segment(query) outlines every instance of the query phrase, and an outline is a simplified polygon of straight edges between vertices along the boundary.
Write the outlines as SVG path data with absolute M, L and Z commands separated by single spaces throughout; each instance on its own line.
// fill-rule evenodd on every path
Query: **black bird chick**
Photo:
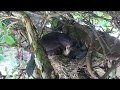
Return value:
M 77 43 L 75 46 L 74 44 L 74 48 L 70 53 L 68 57 L 71 59 L 81 59 L 85 57 L 87 55 L 88 49 L 84 43 L 81 42 Z
M 47 53 L 49 56 L 54 55 L 61 55 L 62 53 L 66 56 L 69 54 L 72 48 L 73 41 L 72 40 L 69 36 L 63 33 L 57 32 L 52 32 L 50 33 L 49 33 L 43 36 L 41 40 L 41 43 L 44 49 Z

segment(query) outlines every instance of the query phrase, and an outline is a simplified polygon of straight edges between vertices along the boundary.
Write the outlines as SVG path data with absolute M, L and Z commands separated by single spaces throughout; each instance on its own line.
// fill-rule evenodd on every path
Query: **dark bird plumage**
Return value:
M 71 59 L 81 59 L 85 57 L 87 55 L 88 49 L 84 43 L 80 42 L 74 46 L 74 48 L 70 53 L 68 57 Z
M 71 38 L 67 35 L 63 33 L 56 32 L 53 32 L 49 33 L 43 36 L 41 40 L 41 43 L 43 47 L 49 56 L 50 55 L 56 55 L 64 53 L 62 54 L 67 55 L 68 55 L 71 50 L 71 49 L 73 42 Z

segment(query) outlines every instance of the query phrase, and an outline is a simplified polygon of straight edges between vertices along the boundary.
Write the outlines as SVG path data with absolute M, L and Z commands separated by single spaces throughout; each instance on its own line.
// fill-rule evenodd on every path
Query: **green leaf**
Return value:
M 6 62 L 4 61 L 6 61 L 4 56 L 3 53 L 2 47 L 0 47 L 0 61 Z
M 0 49 L 0 54 L 3 54 L 3 51 L 1 46 Z
M 56 27 L 58 23 L 58 19 L 54 19 L 52 24 L 54 28 L 55 27 Z
M 60 16 L 56 16 L 55 18 L 60 19 Z
M 12 31 L 14 30 L 13 27 L 11 27 L 7 29 L 8 33 L 14 32 Z
M 98 11 L 94 11 L 95 14 L 99 16 L 103 16 L 103 12 Z
M 7 26 L 2 22 L 0 22 L 0 26 L 1 30 L 6 31 L 7 30 Z
M 8 72 L 7 66 L 6 68 L 5 66 L 5 71 Z
M 13 54 L 11 52 L 9 55 L 11 62 L 13 59 Z
M 99 25 L 103 27 L 110 26 L 111 24 L 111 23 L 105 20 L 98 18 L 94 19 L 96 20 L 97 25 Z
M 115 70 L 113 70 L 109 75 L 111 80 L 112 79 L 116 77 L 116 75 Z
M 84 18 L 81 14 L 76 12 L 77 13 L 71 13 L 71 15 L 72 15 L 74 19 L 79 20 L 85 19 Z
M 5 79 L 10 79 L 10 75 L 8 73 Z
M 111 31 L 108 27 L 105 32 L 110 33 Z
M 6 61 L 4 56 L 0 54 L 0 61 L 6 62 L 4 61 Z
M 12 69 L 15 68 L 15 63 L 13 61 L 13 54 L 11 53 L 10 52 L 9 57 L 11 61 L 10 60 L 11 64 Z
M 103 16 L 104 14 L 104 18 L 109 19 L 113 18 L 108 14 L 104 13 Z
M 0 16 L 0 21 L 2 18 L 2 16 Z
M 14 74 L 17 70 L 17 68 L 13 68 L 11 73 Z
M 27 65 L 27 62 L 26 61 L 22 61 L 22 68 L 25 69 Z
M 0 38 L 0 43 L 2 43 L 3 37 L 3 35 L 1 35 Z
M 13 79 L 18 79 L 19 78 L 17 74 L 15 74 L 14 76 L 13 74 Z
M 13 45 L 15 43 L 14 39 L 10 36 L 6 35 L 5 38 L 6 43 L 9 45 Z

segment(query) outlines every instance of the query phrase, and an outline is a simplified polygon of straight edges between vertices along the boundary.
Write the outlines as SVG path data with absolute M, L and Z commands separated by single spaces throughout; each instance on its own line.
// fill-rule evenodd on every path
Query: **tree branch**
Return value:
M 12 12 L 12 14 L 22 21 L 26 28 L 28 37 L 30 44 L 32 47 L 35 53 L 35 55 L 37 59 L 35 59 L 35 61 L 38 69 L 39 68 L 41 72 L 43 78 L 52 78 L 51 75 L 51 71 L 52 73 L 53 69 L 47 57 L 47 56 L 44 51 L 41 45 L 41 43 L 39 39 L 34 26 L 31 20 L 28 15 L 24 12 L 19 12 L 21 11 L 17 12 Z
M 106 79 L 113 70 L 116 69 L 117 66 L 120 62 L 120 58 L 114 63 L 116 64 L 112 65 L 112 67 L 107 70 L 105 74 L 100 78 L 102 79 Z
M 66 14 L 71 12 L 72 11 L 67 11 L 65 12 L 60 13 L 49 15 L 48 14 L 42 22 L 43 22 L 43 23 L 41 27 L 41 29 L 39 33 L 39 38 L 41 38 L 43 31 L 43 29 L 46 24 L 47 20 L 53 17 L 54 17 Z

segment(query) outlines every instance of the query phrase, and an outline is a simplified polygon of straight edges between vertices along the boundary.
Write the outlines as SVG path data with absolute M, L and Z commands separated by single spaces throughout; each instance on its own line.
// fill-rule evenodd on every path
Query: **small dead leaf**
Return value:
M 95 69 L 98 75 L 101 77 L 105 74 L 105 71 L 102 69 L 98 67 L 98 68 Z

